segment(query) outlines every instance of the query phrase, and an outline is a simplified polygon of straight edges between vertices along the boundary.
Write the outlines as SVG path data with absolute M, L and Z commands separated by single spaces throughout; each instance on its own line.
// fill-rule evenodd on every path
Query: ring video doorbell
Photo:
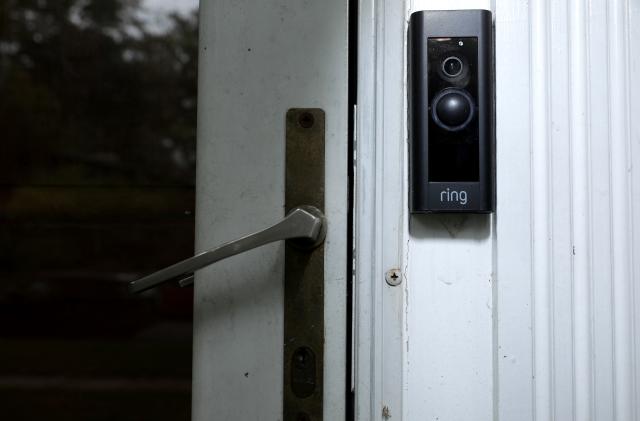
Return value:
M 492 15 L 488 10 L 458 10 L 454 11 L 420 11 L 412 14 L 409 29 L 409 73 L 410 181 L 409 201 L 411 213 L 463 212 L 486 213 L 494 211 L 495 179 L 493 48 Z

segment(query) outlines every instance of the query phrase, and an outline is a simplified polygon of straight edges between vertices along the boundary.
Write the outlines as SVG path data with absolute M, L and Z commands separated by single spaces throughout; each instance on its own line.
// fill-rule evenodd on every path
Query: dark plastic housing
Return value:
M 459 10 L 455 11 L 420 11 L 412 14 L 409 29 L 409 94 L 410 184 L 409 201 L 411 213 L 459 212 L 488 213 L 495 209 L 494 71 L 492 12 L 485 10 Z M 459 106 L 457 110 L 452 108 L 451 121 L 457 121 L 452 125 L 440 114 L 448 110 L 447 106 Z M 460 118 L 460 112 L 468 113 L 468 118 Z M 443 98 L 452 102 L 443 105 Z

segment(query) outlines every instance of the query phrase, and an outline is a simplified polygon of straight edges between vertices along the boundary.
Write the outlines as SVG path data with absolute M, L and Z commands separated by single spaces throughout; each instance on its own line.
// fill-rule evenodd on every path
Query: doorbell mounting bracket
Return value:
M 495 208 L 494 52 L 492 14 L 487 10 L 440 10 L 415 12 L 411 16 L 409 27 L 409 96 L 410 182 L 409 202 L 411 213 L 469 212 L 474 213 L 491 213 Z

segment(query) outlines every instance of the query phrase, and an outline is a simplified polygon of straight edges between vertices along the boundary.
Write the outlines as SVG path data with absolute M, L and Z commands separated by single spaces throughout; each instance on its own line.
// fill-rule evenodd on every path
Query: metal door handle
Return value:
M 218 261 L 261 246 L 273 242 L 290 239 L 298 239 L 301 246 L 313 248 L 323 242 L 326 231 L 326 219 L 320 210 L 312 206 L 300 206 L 292 209 L 283 220 L 265 229 L 238 239 L 201 253 L 130 283 L 129 288 L 130 292 L 137 293 L 154 287 L 179 277 L 193 272 Z

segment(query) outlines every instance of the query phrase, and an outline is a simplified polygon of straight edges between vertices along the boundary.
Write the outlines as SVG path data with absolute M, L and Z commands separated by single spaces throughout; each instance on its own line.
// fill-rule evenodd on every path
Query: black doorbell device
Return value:
M 494 80 L 492 14 L 487 10 L 454 10 L 448 11 L 421 11 L 411 14 L 409 29 L 409 85 L 410 185 L 409 200 L 411 213 L 465 212 L 488 213 L 494 210 L 495 202 Z

